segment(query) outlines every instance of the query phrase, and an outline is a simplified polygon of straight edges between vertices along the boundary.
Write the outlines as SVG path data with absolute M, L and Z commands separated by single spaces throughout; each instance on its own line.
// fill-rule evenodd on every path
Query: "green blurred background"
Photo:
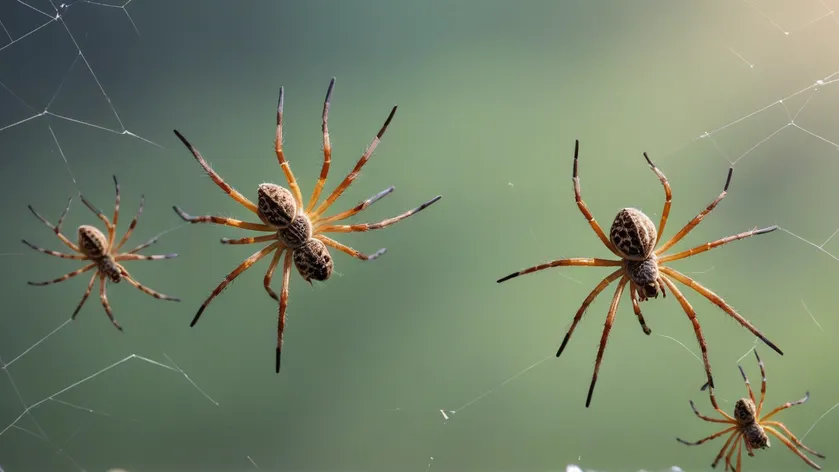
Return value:
M 559 257 L 608 255 L 572 201 L 571 170 L 574 139 L 581 139 L 580 171 L 584 199 L 604 227 L 622 206 L 640 207 L 658 222 L 664 192 L 641 156 L 647 150 L 674 186 L 668 237 L 719 194 L 730 162 L 737 162 L 729 196 L 677 249 L 773 223 L 784 229 L 673 264 L 721 295 L 785 351 L 783 358 L 759 343 L 769 376 L 769 407 L 811 393 L 811 401 L 779 416 L 800 438 L 839 398 L 836 296 L 838 237 L 819 247 L 839 226 L 836 112 L 839 85 L 809 86 L 839 70 L 838 2 L 506 1 L 493 0 L 248 2 L 135 0 L 123 8 L 79 1 L 63 8 L 41 0 L 5 1 L 0 8 L 5 34 L 0 40 L 0 187 L 2 193 L 0 358 L 8 365 L 0 384 L 0 439 L 0 466 L 6 471 L 99 471 L 118 466 L 132 471 L 287 470 L 332 471 L 559 471 L 572 462 L 593 470 L 707 470 L 723 441 L 688 448 L 673 438 L 698 439 L 719 429 L 691 414 L 689 398 L 710 413 L 701 363 L 668 335 L 699 353 L 691 325 L 672 296 L 641 305 L 654 335 L 644 337 L 625 296 L 609 341 L 591 409 L 583 407 L 611 290 L 593 304 L 561 359 L 552 357 L 577 308 L 608 269 L 557 268 L 497 285 L 494 280 L 518 269 Z M 277 88 L 285 85 L 285 150 L 307 196 L 320 170 L 320 113 L 329 78 L 337 76 L 330 117 L 334 161 L 327 191 L 353 166 L 395 103 L 400 109 L 374 157 L 334 209 L 343 210 L 392 184 L 398 190 L 353 221 L 379 221 L 442 193 L 443 200 L 418 215 L 380 232 L 336 236 L 361 251 L 390 250 L 383 258 L 365 263 L 334 251 L 336 275 L 312 288 L 293 273 L 282 375 L 272 372 L 277 308 L 261 286 L 267 259 L 246 272 L 211 304 L 194 329 L 188 322 L 221 278 L 259 247 L 221 246 L 219 239 L 252 233 L 213 225 L 181 226 L 172 204 L 192 213 L 253 218 L 211 182 L 170 130 L 177 128 L 189 138 L 227 181 L 253 199 L 259 182 L 286 184 L 271 149 Z M 125 264 L 139 282 L 183 300 L 180 304 L 155 300 L 123 283 L 107 291 L 124 334 L 111 327 L 94 293 L 78 317 L 21 357 L 17 357 L 68 319 L 85 289 L 85 276 L 44 288 L 24 283 L 54 278 L 81 265 L 29 251 L 19 239 L 61 251 L 63 245 L 26 210 L 29 203 L 54 222 L 68 199 L 81 191 L 108 214 L 113 204 L 112 173 L 121 178 L 123 232 L 144 193 L 146 204 L 132 243 L 176 227 L 145 254 L 179 252 L 177 260 Z M 754 344 L 752 335 L 698 294 L 685 289 L 706 334 L 719 394 L 727 411 L 745 391 L 735 363 Z M 828 455 L 824 470 L 836 470 L 839 412 L 814 427 L 804 442 Z M 807 470 L 806 465 L 775 440 L 772 448 L 743 461 L 751 470 Z M 40 404 L 15 423 L 25 408 L 133 354 L 181 368 L 188 376 L 133 358 Z M 97 219 L 75 199 L 64 228 L 67 235 Z M 760 374 L 750 354 L 741 362 L 757 386 Z M 544 358 L 550 358 L 510 382 L 505 381 Z

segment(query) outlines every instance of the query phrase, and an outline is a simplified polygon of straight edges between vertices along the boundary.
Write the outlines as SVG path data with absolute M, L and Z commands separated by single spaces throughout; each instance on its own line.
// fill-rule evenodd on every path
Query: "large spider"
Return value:
M 642 315 L 639 303 L 658 296 L 659 291 L 666 297 L 665 286 L 671 290 L 692 323 L 700 346 L 709 385 L 713 388 L 713 380 L 707 352 L 706 343 L 694 310 L 670 277 L 693 289 L 723 310 L 782 356 L 782 351 L 771 342 L 756 328 L 739 314 L 719 296 L 685 275 L 662 264 L 690 257 L 734 241 L 776 230 L 777 226 L 751 230 L 714 241 L 678 253 L 667 255 L 662 254 L 681 240 L 709 214 L 726 195 L 734 169 L 729 169 L 723 192 L 709 205 L 659 248 L 655 249 L 664 230 L 670 210 L 672 195 L 669 181 L 644 152 L 645 159 L 662 184 L 665 192 L 665 200 L 658 229 L 646 214 L 635 208 L 620 209 L 612 225 L 608 239 L 581 197 L 578 169 L 579 139 L 575 144 L 573 171 L 573 184 L 576 202 L 578 207 L 604 245 L 621 260 L 612 260 L 593 258 L 565 258 L 528 268 L 499 279 L 500 283 L 518 276 L 558 266 L 619 267 L 599 283 L 584 300 L 558 350 L 557 357 L 561 355 L 586 309 L 607 286 L 618 280 L 618 284 L 610 306 L 602 334 L 593 375 L 586 401 L 586 408 L 590 405 L 605 347 L 624 288 L 628 282 L 633 309 L 645 334 L 651 333 Z
M 300 188 L 284 155 L 282 147 L 283 101 L 283 87 L 280 88 L 276 119 L 275 152 L 291 190 L 272 183 L 263 183 L 258 186 L 258 204 L 256 205 L 229 185 L 208 165 L 199 152 L 176 129 L 174 132 L 216 184 L 241 205 L 256 214 L 263 223 L 253 223 L 218 216 L 190 216 L 175 205 L 174 210 L 186 221 L 193 223 L 211 223 L 271 233 L 263 236 L 236 239 L 222 238 L 221 243 L 229 244 L 271 243 L 248 258 L 226 276 L 203 303 L 191 322 L 191 326 L 195 325 L 209 303 L 224 290 L 227 285 L 256 262 L 273 252 L 273 257 L 264 278 L 265 290 L 279 305 L 275 371 L 279 373 L 292 260 L 302 278 L 311 284 L 312 280 L 325 281 L 332 275 L 333 263 L 328 246 L 361 260 L 371 260 L 383 255 L 385 248 L 370 254 L 365 254 L 327 237 L 325 233 L 363 232 L 387 227 L 413 215 L 439 200 L 439 195 L 416 208 L 394 217 L 375 223 L 365 224 L 339 225 L 335 223 L 355 215 L 394 191 L 392 186 L 360 203 L 351 209 L 328 217 L 323 214 L 353 182 L 378 145 L 397 109 L 393 107 L 383 126 L 352 170 L 322 203 L 316 207 L 331 164 L 331 147 L 327 122 L 331 96 L 335 81 L 334 77 L 329 85 L 324 104 L 322 116 L 323 150 L 324 158 L 320 176 L 305 208 Z M 270 286 L 274 272 L 284 252 L 281 292 L 279 298 Z
M 750 397 L 736 400 L 733 417 L 718 408 L 712 387 L 709 394 L 715 409 L 724 419 L 711 418 L 700 414 L 691 399 L 690 404 L 697 417 L 709 422 L 731 424 L 732 426 L 695 442 L 690 442 L 677 438 L 679 442 L 691 446 L 699 445 L 705 442 L 730 433 L 711 466 L 715 468 L 727 450 L 730 452 L 725 456 L 726 470 L 740 472 L 741 468 L 742 448 L 745 444 L 748 456 L 754 456 L 754 450 L 771 447 L 767 432 L 778 438 L 786 446 L 814 469 L 821 470 L 819 466 L 801 452 L 800 448 L 824 460 L 825 455 L 811 449 L 802 443 L 782 422 L 770 421 L 771 417 L 788 408 L 805 403 L 809 398 L 809 392 L 805 392 L 805 396 L 799 400 L 782 404 L 760 418 L 766 391 L 766 378 L 764 365 L 755 349 L 754 351 L 762 376 L 760 399 L 756 401 L 748 379 L 742 367 L 738 365 Z M 736 449 L 736 468 L 730 461 Z M 789 438 L 782 435 L 778 430 L 784 431 Z
M 180 299 L 159 293 L 137 282 L 129 273 L 120 262 L 135 260 L 158 260 L 175 258 L 178 254 L 156 255 L 141 255 L 136 253 L 158 241 L 157 236 L 127 252 L 119 252 L 134 230 L 143 211 L 144 196 L 141 196 L 139 208 L 137 213 L 119 242 L 115 244 L 116 230 L 119 216 L 120 200 L 120 187 L 115 175 L 113 178 L 116 190 L 116 200 L 112 222 L 98 209 L 80 194 L 83 203 L 103 221 L 107 229 L 107 236 L 94 226 L 83 225 L 78 228 L 78 244 L 73 243 L 61 233 L 61 227 L 72 202 L 70 198 L 56 225 L 52 224 L 42 216 L 29 204 L 29 209 L 37 218 L 53 231 L 64 244 L 78 254 L 67 254 L 41 248 L 23 240 L 26 245 L 40 252 L 65 259 L 92 261 L 83 267 L 53 280 L 42 282 L 27 282 L 31 285 L 42 286 L 61 282 L 95 268 L 95 272 L 91 277 L 84 295 L 70 318 L 75 319 L 91 292 L 98 275 L 100 299 L 109 319 L 118 330 L 124 330 L 114 318 L 106 293 L 106 282 L 118 283 L 124 280 L 146 294 L 161 300 L 180 301 Z

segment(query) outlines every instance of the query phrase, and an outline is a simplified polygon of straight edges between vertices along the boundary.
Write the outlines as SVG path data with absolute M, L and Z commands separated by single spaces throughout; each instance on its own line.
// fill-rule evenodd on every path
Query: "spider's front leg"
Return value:
M 205 215 L 207 216 L 193 216 L 188 214 L 177 206 L 173 206 L 174 211 L 185 221 L 191 223 L 210 223 L 258 231 L 273 232 L 277 229 L 268 225 L 260 223 L 251 223 L 231 218 Z

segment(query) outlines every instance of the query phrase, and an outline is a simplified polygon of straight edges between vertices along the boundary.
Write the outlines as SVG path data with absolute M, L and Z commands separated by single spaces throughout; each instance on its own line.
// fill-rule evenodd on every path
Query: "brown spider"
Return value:
M 106 293 L 106 285 L 108 281 L 115 283 L 125 280 L 141 291 L 158 299 L 176 301 L 180 299 L 159 293 L 141 284 L 134 279 L 120 262 L 134 260 L 159 260 L 175 258 L 178 254 L 156 255 L 141 255 L 136 253 L 158 241 L 157 236 L 127 252 L 119 252 L 134 230 L 143 210 L 144 196 L 141 195 L 139 209 L 126 232 L 117 244 L 115 244 L 116 229 L 119 217 L 120 197 L 120 187 L 115 175 L 116 201 L 112 222 L 99 210 L 80 194 L 83 203 L 105 223 L 108 232 L 107 237 L 95 226 L 83 225 L 78 228 L 78 245 L 73 243 L 61 233 L 61 227 L 73 199 L 70 198 L 55 227 L 30 205 L 28 207 L 35 216 L 55 233 L 60 240 L 77 254 L 67 254 L 41 248 L 23 240 L 26 245 L 40 252 L 65 259 L 84 260 L 92 261 L 87 265 L 53 280 L 42 282 L 27 282 L 31 285 L 42 286 L 61 282 L 90 270 L 96 269 L 82 298 L 70 318 L 74 320 L 91 292 L 98 275 L 100 286 L 100 298 L 109 319 L 118 330 L 124 330 L 114 318 Z
M 705 340 L 693 308 L 669 277 L 673 278 L 696 291 L 723 310 L 782 356 L 782 352 L 756 328 L 740 315 L 720 297 L 694 280 L 663 264 L 669 262 L 687 258 L 734 241 L 776 230 L 777 226 L 748 231 L 707 243 L 685 251 L 668 255 L 662 254 L 687 235 L 725 197 L 734 169 L 729 169 L 723 192 L 709 205 L 659 248 L 655 249 L 664 230 L 670 210 L 672 195 L 669 181 L 644 152 L 645 159 L 664 187 L 665 201 L 658 229 L 647 215 L 635 208 L 625 208 L 619 211 L 611 227 L 608 239 L 581 198 L 578 167 L 579 139 L 575 144 L 573 171 L 573 184 L 576 202 L 578 207 L 604 245 L 621 260 L 612 260 L 593 258 L 565 258 L 528 268 L 499 279 L 500 283 L 518 276 L 558 266 L 619 267 L 602 280 L 586 298 L 577 313 L 555 356 L 560 356 L 586 309 L 603 290 L 614 281 L 619 280 L 618 285 L 609 309 L 601 339 L 593 375 L 585 406 L 589 407 L 607 341 L 624 288 L 628 282 L 633 309 L 645 334 L 651 333 L 642 315 L 639 303 L 658 296 L 659 291 L 666 297 L 665 286 L 671 290 L 693 325 L 701 349 L 709 386 L 714 387 Z
M 253 203 L 229 185 L 208 165 L 199 152 L 176 129 L 174 132 L 216 184 L 236 201 L 255 214 L 263 223 L 253 223 L 216 216 L 190 216 L 176 206 L 174 208 L 181 218 L 192 223 L 211 223 L 271 233 L 263 236 L 234 239 L 222 238 L 223 244 L 249 244 L 267 242 L 272 243 L 252 255 L 226 276 L 201 306 L 190 324 L 194 326 L 209 303 L 224 290 L 227 285 L 256 262 L 273 252 L 273 257 L 264 278 L 264 288 L 273 299 L 279 302 L 278 325 L 275 370 L 279 373 L 292 260 L 302 278 L 311 284 L 312 280 L 325 281 L 332 275 L 333 263 L 328 246 L 361 260 L 372 260 L 385 253 L 385 249 L 381 249 L 372 254 L 365 254 L 327 237 L 325 233 L 363 232 L 387 227 L 413 215 L 438 201 L 442 196 L 437 196 L 416 208 L 394 217 L 370 224 L 338 225 L 334 223 L 355 215 L 393 191 L 392 186 L 360 203 L 351 209 L 328 217 L 322 215 L 353 182 L 378 145 L 397 109 L 393 107 L 383 126 L 352 170 L 324 201 L 316 207 L 331 164 L 331 147 L 327 122 L 330 101 L 335 79 L 329 83 L 322 114 L 323 152 L 324 156 L 320 176 L 305 208 L 300 188 L 282 150 L 283 87 L 280 88 L 276 119 L 275 152 L 291 190 L 272 183 L 261 183 L 258 188 L 258 205 Z M 281 293 L 279 298 L 270 286 L 271 279 L 284 251 L 285 255 L 283 264 Z
M 756 402 L 750 383 L 742 367 L 738 365 L 749 394 L 749 398 L 742 398 L 736 401 L 733 417 L 718 408 L 712 387 L 709 394 L 714 407 L 725 419 L 712 418 L 700 414 L 691 399 L 690 404 L 697 417 L 709 422 L 731 424 L 732 426 L 695 442 L 689 442 L 676 437 L 679 442 L 691 446 L 698 445 L 726 434 L 731 433 L 710 467 L 715 468 L 730 445 L 730 450 L 725 457 L 726 469 L 735 472 L 740 472 L 741 468 L 742 448 L 745 444 L 748 456 L 754 456 L 754 450 L 771 447 L 767 432 L 778 438 L 786 446 L 814 469 L 821 470 L 820 466 L 804 455 L 796 446 L 824 460 L 826 456 L 805 446 L 782 422 L 768 420 L 773 416 L 790 407 L 802 404 L 809 399 L 809 391 L 802 399 L 792 402 L 786 402 L 760 418 L 766 391 L 766 377 L 763 363 L 755 350 L 754 350 L 760 369 L 762 378 L 760 400 Z M 731 459 L 736 449 L 736 469 L 731 463 Z M 776 428 L 780 429 L 790 437 L 784 437 Z

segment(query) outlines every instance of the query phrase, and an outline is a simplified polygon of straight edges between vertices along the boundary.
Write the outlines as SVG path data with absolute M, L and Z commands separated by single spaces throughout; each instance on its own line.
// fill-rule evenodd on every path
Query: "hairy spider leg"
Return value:
M 324 103 L 322 114 L 322 143 L 324 159 L 319 177 L 316 183 L 305 211 L 308 214 L 313 210 L 320 196 L 327 179 L 331 163 L 331 155 L 332 151 L 328 127 L 328 114 L 330 106 L 331 98 L 335 82 L 335 76 L 330 81 Z

